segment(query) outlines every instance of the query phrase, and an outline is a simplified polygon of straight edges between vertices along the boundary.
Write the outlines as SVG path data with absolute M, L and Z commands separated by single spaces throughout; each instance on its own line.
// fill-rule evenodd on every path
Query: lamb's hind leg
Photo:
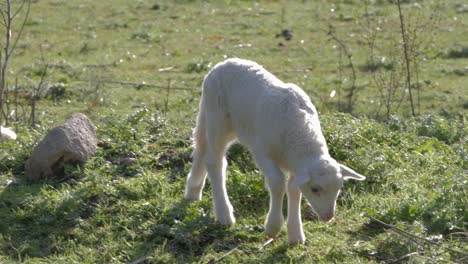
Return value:
M 184 197 L 188 200 L 201 200 L 203 187 L 204 187 L 207 173 L 205 164 L 204 160 L 206 151 L 206 146 L 197 146 L 193 152 L 193 158 L 191 170 L 188 176 L 186 184 Z
M 204 187 L 207 173 L 205 163 L 205 157 L 207 148 L 207 144 L 205 122 L 205 118 L 203 112 L 203 108 L 198 115 L 197 119 L 197 123 L 193 133 L 194 149 L 192 156 L 193 156 L 192 166 L 186 182 L 185 192 L 184 197 L 188 200 L 201 200 L 203 187 Z
M 211 112 L 213 113 L 207 115 L 207 146 L 205 158 L 206 167 L 212 188 L 213 198 L 213 202 L 216 220 L 225 225 L 233 224 L 235 220 L 233 213 L 233 208 L 228 198 L 226 186 L 226 172 L 227 162 L 224 156 L 228 145 L 234 138 L 234 136 L 225 117 L 218 113 Z

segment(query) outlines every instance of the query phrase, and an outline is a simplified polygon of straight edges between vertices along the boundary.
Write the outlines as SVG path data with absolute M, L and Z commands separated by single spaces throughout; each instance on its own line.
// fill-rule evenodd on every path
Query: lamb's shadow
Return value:
M 369 220 L 365 223 L 357 231 L 348 231 L 352 239 L 349 243 L 355 243 L 356 247 L 355 251 L 360 256 L 372 261 L 383 262 L 389 261 L 391 262 L 396 260 L 405 255 L 417 250 L 417 244 L 412 244 L 407 237 L 401 236 L 397 233 L 392 232 L 389 227 L 384 225 L 380 222 L 369 217 Z M 384 233 L 389 233 L 394 233 L 386 239 L 378 238 L 378 236 Z M 366 245 L 366 243 L 371 243 L 374 248 L 365 247 L 367 246 L 360 247 L 359 244 Z M 385 215 L 377 217 L 384 219 Z
M 283 243 L 279 241 L 274 242 L 277 243 L 282 243 L 282 244 L 269 251 L 265 254 L 259 256 L 259 262 L 262 263 L 290 263 L 291 261 L 291 257 L 289 252 L 288 254 L 288 250 L 290 250 L 292 246 L 290 245 L 286 242 Z M 295 259 L 298 263 L 302 263 L 301 259 Z M 304 254 L 303 256 L 299 258 L 305 258 Z M 295 246 L 299 246 L 301 245 L 297 245 Z
M 165 211 L 158 222 L 153 224 L 151 228 L 150 234 L 143 238 L 144 243 L 130 254 L 135 258 L 142 255 L 151 254 L 155 248 L 164 244 L 164 250 L 173 255 L 175 259 L 200 258 L 208 248 L 218 251 L 225 251 L 236 246 L 239 242 L 233 234 L 231 228 L 223 226 L 215 221 L 212 216 L 208 215 L 200 214 L 196 206 L 185 200 L 181 199 L 180 201 L 174 204 L 169 210 Z

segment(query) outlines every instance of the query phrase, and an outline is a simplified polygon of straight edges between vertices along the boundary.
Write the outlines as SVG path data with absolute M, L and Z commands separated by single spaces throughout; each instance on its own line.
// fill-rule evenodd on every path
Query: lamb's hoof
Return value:
M 184 199 L 185 199 L 189 201 L 200 201 L 202 198 L 202 194 L 201 192 L 197 192 L 188 190 L 189 191 L 185 191 L 184 195 Z
M 185 195 L 184 194 L 184 199 L 188 201 L 199 201 L 201 200 L 201 196 Z
M 304 244 L 306 239 L 305 240 L 305 236 L 302 232 L 302 234 L 290 235 L 288 235 L 288 242 L 290 246 L 295 246 L 300 244 Z
M 280 232 L 281 230 L 281 226 L 265 226 L 265 231 L 266 235 L 270 238 L 276 238 Z
M 265 224 L 265 233 L 266 233 L 268 237 L 273 238 L 277 237 L 278 235 L 281 231 L 283 224 L 284 220 L 282 219 L 275 221 L 267 221 Z
M 234 224 L 235 222 L 235 218 L 232 214 L 230 215 L 219 217 L 217 217 L 216 220 L 217 221 L 222 225 L 226 226 L 230 226 Z

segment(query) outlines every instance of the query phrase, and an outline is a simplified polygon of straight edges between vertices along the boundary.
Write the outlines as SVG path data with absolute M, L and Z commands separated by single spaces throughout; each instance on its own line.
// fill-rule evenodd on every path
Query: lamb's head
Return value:
M 291 187 L 295 187 L 299 188 L 321 220 L 324 221 L 331 221 L 334 217 L 335 213 L 336 201 L 345 180 L 352 179 L 361 181 L 366 178 L 346 166 L 340 164 L 330 157 L 321 157 L 309 163 L 296 173 L 296 178 L 293 182 Z

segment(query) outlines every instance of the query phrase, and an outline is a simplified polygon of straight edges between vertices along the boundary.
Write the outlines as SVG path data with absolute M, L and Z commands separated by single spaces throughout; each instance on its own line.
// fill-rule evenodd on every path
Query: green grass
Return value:
M 394 66 L 385 62 L 369 63 L 368 51 L 363 43 L 364 6 L 353 1 L 109 1 L 33 1 L 31 13 L 10 66 L 9 83 L 17 77 L 21 88 L 26 90 L 38 82 L 41 71 L 41 48 L 46 61 L 51 64 L 46 80 L 50 83 L 65 83 L 66 90 L 58 99 L 44 98 L 39 101 L 39 124 L 34 129 L 18 123 L 18 141 L 0 143 L 0 263 L 125 263 L 145 259 L 147 263 L 205 263 L 222 258 L 221 263 L 366 263 L 392 262 L 408 254 L 402 261 L 414 263 L 436 263 L 465 262 L 468 249 L 466 237 L 467 223 L 468 138 L 466 81 L 467 13 L 463 11 L 462 1 L 423 1 L 419 9 L 413 0 L 403 6 L 405 12 L 415 18 L 421 11 L 425 19 L 436 9 L 438 22 L 429 36 L 421 35 L 429 44 L 419 65 L 421 86 L 418 117 L 410 117 L 407 99 L 387 120 L 370 70 L 391 71 Z M 321 113 L 321 123 L 333 157 L 368 177 L 365 182 L 347 182 L 338 202 L 336 220 L 330 224 L 320 223 L 305 212 L 304 228 L 307 240 L 304 246 L 288 247 L 285 229 L 273 243 L 259 249 L 268 240 L 262 228 L 268 208 L 268 195 L 262 177 L 245 148 L 236 145 L 229 152 L 228 189 L 237 220 L 233 227 L 223 227 L 214 222 L 209 182 L 201 202 L 187 203 L 182 198 L 185 178 L 191 164 L 190 137 L 196 114 L 202 77 L 215 63 L 232 56 L 256 60 L 285 81 L 297 83 L 306 90 Z M 98 127 L 99 146 L 98 155 L 84 164 L 65 166 L 66 180 L 52 179 L 32 183 L 24 178 L 24 163 L 35 145 L 49 129 L 77 110 L 88 115 Z M 357 70 L 358 91 L 353 115 L 338 113 L 339 100 L 345 100 L 343 93 L 350 81 L 350 71 L 327 34 L 328 22 L 333 24 L 339 37 L 347 43 Z M 386 1 L 375 1 L 368 8 L 374 18 L 382 18 L 379 57 L 386 56 L 395 41 L 396 9 Z M 373 217 L 433 243 L 398 233 L 377 223 Z M 284 29 L 291 29 L 294 33 L 291 41 L 274 37 Z M 331 90 L 337 90 L 337 96 L 330 98 Z
M 466 171 L 468 167 L 466 153 L 467 126 L 464 120 L 449 120 L 428 116 L 403 121 L 395 118 L 387 124 L 341 114 L 326 115 L 322 119 L 332 154 L 339 160 L 368 176 L 365 182 L 347 183 L 338 203 L 338 216 L 332 225 L 309 220 L 304 223 L 307 240 L 306 245 L 289 248 L 284 230 L 278 240 L 260 252 L 259 247 L 267 240 L 262 227 L 268 204 L 268 195 L 263 186 L 263 179 L 250 160 L 245 158 L 245 150 L 237 146 L 228 155 L 230 164 L 228 188 L 238 221 L 233 227 L 225 228 L 214 222 L 208 185 L 203 201 L 190 204 L 182 200 L 185 175 L 189 167 L 190 144 L 186 137 L 189 131 L 156 116 L 144 108 L 126 117 L 104 117 L 99 124 L 99 136 L 105 144 L 97 157 L 85 164 L 67 169 L 70 179 L 62 184 L 52 180 L 29 184 L 21 177 L 10 183 L 21 170 L 22 160 L 3 161 L 0 216 L 4 220 L 0 224 L 2 261 L 93 262 L 126 262 L 145 256 L 152 262 L 205 262 L 218 258 L 231 249 L 237 249 L 223 261 L 248 263 L 291 262 L 369 262 L 396 259 L 409 253 L 420 252 L 421 256 L 411 257 L 415 261 L 455 261 L 464 256 L 448 251 L 447 247 L 463 252 L 468 249 L 463 236 L 455 235 L 466 230 L 467 214 Z M 397 234 L 371 221 L 367 214 L 421 237 L 439 242 L 439 247 Z M 29 139 L 20 137 L 19 142 L 24 144 L 4 144 L 9 152 L 21 157 L 30 151 Z M 125 165 L 118 161 L 126 156 L 136 158 L 135 164 Z

